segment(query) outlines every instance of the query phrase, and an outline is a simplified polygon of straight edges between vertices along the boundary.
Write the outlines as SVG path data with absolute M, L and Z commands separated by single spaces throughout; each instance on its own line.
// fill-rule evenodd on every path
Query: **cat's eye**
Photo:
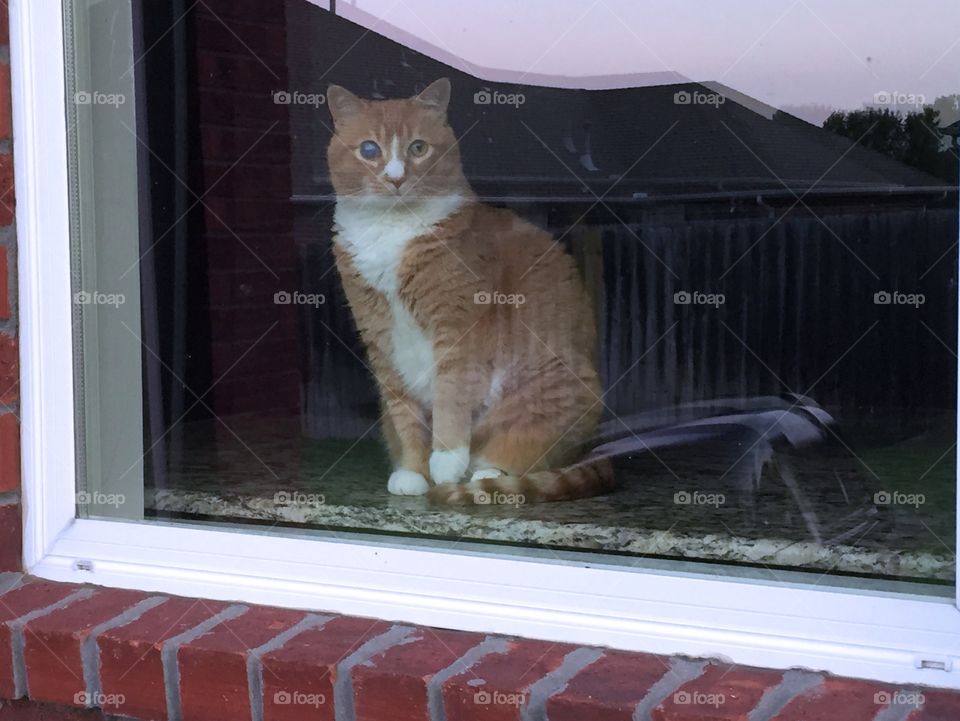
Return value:
M 360 143 L 359 150 L 361 157 L 368 160 L 373 160 L 377 158 L 381 155 L 381 148 L 376 142 L 369 140 Z
M 420 138 L 411 142 L 408 148 L 410 154 L 415 157 L 421 157 L 425 155 L 429 147 L 428 143 Z

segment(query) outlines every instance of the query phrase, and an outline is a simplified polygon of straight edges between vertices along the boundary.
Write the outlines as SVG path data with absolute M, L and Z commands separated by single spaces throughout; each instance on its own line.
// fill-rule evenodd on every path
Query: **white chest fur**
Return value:
M 392 352 L 391 357 L 394 368 L 401 378 L 407 388 L 416 399 L 428 406 L 432 405 L 435 379 L 433 345 L 432 338 L 417 323 L 409 311 L 399 302 L 390 302 L 393 317 L 392 336 Z
M 366 282 L 383 293 L 389 301 L 392 315 L 392 349 L 391 358 L 394 368 L 410 392 L 421 402 L 429 406 L 432 402 L 435 375 L 432 337 L 416 321 L 397 295 L 397 272 L 405 250 L 410 241 L 431 231 L 432 226 L 454 213 L 464 201 L 461 196 L 444 196 L 405 206 L 401 203 L 396 207 L 350 199 L 339 200 L 334 215 L 336 239 L 350 254 L 358 271 Z

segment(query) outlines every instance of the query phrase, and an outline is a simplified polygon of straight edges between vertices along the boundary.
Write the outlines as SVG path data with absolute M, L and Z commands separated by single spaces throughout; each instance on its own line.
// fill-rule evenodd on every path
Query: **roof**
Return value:
M 637 87 L 587 90 L 520 84 L 504 85 L 483 81 L 331 13 L 307 5 L 301 29 L 291 42 L 310 46 L 291 49 L 291 56 L 309 55 L 311 68 L 290 67 L 291 81 L 302 92 L 324 92 L 329 82 L 340 84 L 365 97 L 403 97 L 412 95 L 440 76 L 450 77 L 454 91 L 448 116 L 459 137 L 467 176 L 479 190 L 499 188 L 501 194 L 540 197 L 583 197 L 586 201 L 614 186 L 608 198 L 650 198 L 676 195 L 754 192 L 804 192 L 815 185 L 818 192 L 885 193 L 898 190 L 950 189 L 942 180 L 778 110 L 722 84 L 690 81 Z M 329 193 L 325 155 L 329 130 L 313 122 L 297 135 L 294 156 L 310 158 L 308 167 L 295 174 L 295 194 L 302 196 Z M 504 94 L 485 105 L 483 92 Z

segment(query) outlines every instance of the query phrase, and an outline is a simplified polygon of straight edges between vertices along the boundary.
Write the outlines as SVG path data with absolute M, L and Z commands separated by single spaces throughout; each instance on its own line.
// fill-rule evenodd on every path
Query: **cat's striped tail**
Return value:
M 586 498 L 611 491 L 615 486 L 613 466 L 607 457 L 587 460 L 564 468 L 532 472 L 519 476 L 505 475 L 493 478 L 485 478 L 460 484 L 442 484 L 432 487 L 428 492 L 428 499 L 434 503 L 450 505 L 511 505 L 570 500 Z

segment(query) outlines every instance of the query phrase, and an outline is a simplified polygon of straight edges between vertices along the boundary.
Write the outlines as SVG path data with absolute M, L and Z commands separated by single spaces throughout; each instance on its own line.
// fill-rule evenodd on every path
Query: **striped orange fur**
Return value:
M 614 479 L 608 461 L 581 461 L 601 415 L 594 311 L 574 261 L 550 235 L 510 211 L 479 203 L 462 171 L 458 142 L 445 118 L 451 85 L 442 78 L 411 99 L 366 101 L 335 85 L 327 93 L 336 129 L 327 152 L 337 199 L 334 230 L 336 263 L 381 396 L 383 430 L 394 466 L 387 489 L 400 495 L 428 494 L 431 500 L 442 503 L 534 502 L 581 498 L 610 490 Z

